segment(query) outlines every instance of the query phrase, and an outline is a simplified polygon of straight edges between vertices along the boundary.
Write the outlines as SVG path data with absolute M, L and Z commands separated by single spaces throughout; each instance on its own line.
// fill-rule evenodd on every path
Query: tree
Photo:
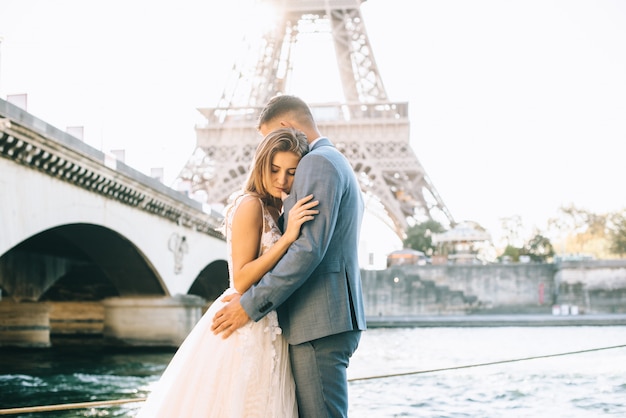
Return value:
M 531 260 L 537 262 L 545 262 L 549 259 L 553 257 L 555 253 L 554 249 L 549 239 L 541 234 L 537 233 L 525 246 L 526 254 L 530 256 Z
M 522 237 L 523 224 L 520 215 L 514 215 L 509 217 L 503 218 L 500 219 L 501 223 L 501 227 L 504 232 L 504 236 L 507 246 L 513 246 L 511 247 L 519 246 L 523 246 Z
M 403 242 L 404 248 L 411 248 L 415 250 L 421 251 L 427 255 L 432 255 L 434 251 L 434 247 L 432 243 L 432 234 L 444 232 L 445 228 L 438 222 L 433 220 L 428 220 L 424 222 L 410 227 L 407 231 L 407 237 Z
M 610 215 L 609 230 L 610 248 L 611 252 L 623 258 L 626 253 L 626 211 Z
M 549 225 L 558 232 L 561 242 L 559 246 L 562 253 L 590 254 L 598 258 L 606 258 L 610 255 L 608 229 L 608 220 L 611 215 L 603 214 L 598 214 L 571 205 L 559 208 L 560 216 L 549 221 Z
M 513 246 L 508 244 L 502 254 L 498 257 L 501 261 L 505 259 L 505 257 L 511 258 L 510 259 L 510 261 L 517 262 L 519 262 L 520 252 L 521 254 L 521 249 Z

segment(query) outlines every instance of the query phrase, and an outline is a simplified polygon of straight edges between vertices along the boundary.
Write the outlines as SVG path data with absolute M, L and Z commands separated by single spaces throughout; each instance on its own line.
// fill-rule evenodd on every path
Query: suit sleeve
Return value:
M 313 194 L 314 199 L 319 201 L 319 212 L 313 221 L 306 222 L 302 227 L 300 236 L 290 247 L 287 252 L 273 269 L 264 275 L 260 281 L 243 294 L 240 300 L 242 307 L 253 320 L 257 321 L 284 302 L 291 294 L 303 284 L 319 265 L 327 250 L 336 225 L 343 181 L 340 172 L 327 158 L 316 154 L 308 154 L 299 163 L 291 195 L 285 203 L 285 214 L 297 200 L 309 194 Z

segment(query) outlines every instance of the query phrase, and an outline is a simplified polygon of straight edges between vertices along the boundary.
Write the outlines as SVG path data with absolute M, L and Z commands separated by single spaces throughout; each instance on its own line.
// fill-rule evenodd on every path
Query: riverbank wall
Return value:
M 563 315 L 588 314 L 626 314 L 626 260 L 585 260 L 556 263 L 522 263 L 479 265 L 402 265 L 383 270 L 363 270 L 362 275 L 367 317 L 407 316 L 424 315 L 493 314 L 540 314 Z

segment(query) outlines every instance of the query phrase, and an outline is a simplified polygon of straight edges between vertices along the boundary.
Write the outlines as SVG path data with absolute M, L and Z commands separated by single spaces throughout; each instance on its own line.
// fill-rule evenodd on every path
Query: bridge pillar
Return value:
M 54 301 L 50 303 L 50 313 L 49 313 L 51 333 L 53 340 L 55 336 L 101 336 L 103 329 L 104 309 L 101 301 Z
M 27 302 L 17 303 L 10 299 L 0 300 L 0 347 L 50 347 L 50 337 L 49 304 L 45 303 Z
M 134 346 L 171 347 L 178 347 L 200 319 L 206 302 L 203 298 L 193 295 L 178 295 L 174 297 L 117 297 L 104 300 L 104 336 L 106 343 L 113 345 Z

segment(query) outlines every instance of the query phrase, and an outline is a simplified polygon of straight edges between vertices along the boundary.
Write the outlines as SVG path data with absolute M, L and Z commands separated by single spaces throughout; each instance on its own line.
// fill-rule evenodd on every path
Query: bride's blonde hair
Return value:
M 267 204 L 277 206 L 279 200 L 271 195 L 269 191 L 271 187 L 270 181 L 271 177 L 273 160 L 276 153 L 281 152 L 291 152 L 301 158 L 308 152 L 308 145 L 306 137 L 302 132 L 292 128 L 280 128 L 269 133 L 257 147 L 254 157 L 251 164 L 247 180 L 244 184 L 242 191 L 245 194 L 249 194 L 257 196 Z
M 269 190 L 271 186 L 270 182 L 272 169 L 272 164 L 275 154 L 279 152 L 292 152 L 300 158 L 307 154 L 309 150 L 306 135 L 300 131 L 292 128 L 281 128 L 268 133 L 256 148 L 255 154 L 251 163 L 247 178 L 240 192 L 236 194 L 226 208 L 224 221 L 226 222 L 231 211 L 237 200 L 244 194 L 249 194 L 258 197 L 267 205 L 278 207 L 282 205 L 281 201 L 270 194 Z M 222 225 L 222 233 L 225 233 L 225 225 Z

